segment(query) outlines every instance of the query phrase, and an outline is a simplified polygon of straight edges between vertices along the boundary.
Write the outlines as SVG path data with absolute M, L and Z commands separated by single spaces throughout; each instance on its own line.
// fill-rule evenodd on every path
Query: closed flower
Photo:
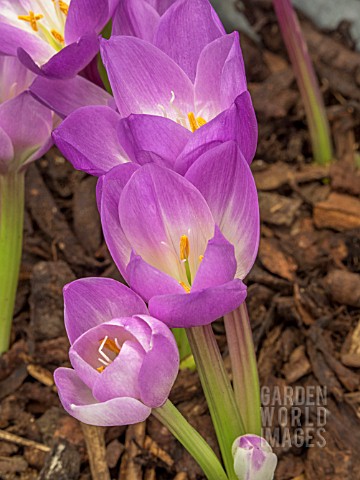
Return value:
M 179 360 L 177 345 L 170 330 L 161 322 L 149 316 L 144 302 L 133 292 L 122 284 L 110 279 L 87 278 L 70 283 L 64 290 L 65 312 L 65 324 L 71 344 L 69 355 L 73 369 L 67 368 L 60 368 L 55 371 L 54 377 L 62 404 L 69 414 L 85 423 L 105 426 L 131 424 L 145 420 L 150 414 L 152 409 L 162 406 L 166 401 L 178 372 Z

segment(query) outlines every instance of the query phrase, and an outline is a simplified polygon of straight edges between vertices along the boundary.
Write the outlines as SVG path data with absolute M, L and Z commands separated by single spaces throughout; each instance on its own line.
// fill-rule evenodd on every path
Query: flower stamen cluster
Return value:
M 97 368 L 98 373 L 102 373 L 106 367 L 110 365 L 113 362 L 114 358 L 111 359 L 104 351 L 104 347 L 115 354 L 115 358 L 119 354 L 121 350 L 121 346 L 120 346 L 117 338 L 111 339 L 106 335 L 101 341 L 100 346 L 98 350 L 100 357 L 98 358 L 99 362 L 104 364 Z
M 190 111 L 186 116 L 179 108 L 173 105 L 176 98 L 175 93 L 172 89 L 171 92 L 171 98 L 169 102 L 170 107 L 170 111 L 175 112 L 175 119 L 178 124 L 189 130 L 193 133 L 197 130 L 202 126 L 206 124 L 207 122 L 203 117 L 199 116 L 195 116 L 194 112 Z M 163 118 L 169 118 L 168 112 L 165 107 L 161 104 L 157 104 L 157 106 L 161 111 Z
M 27 15 L 18 15 L 17 19 L 28 23 L 34 32 L 39 32 L 39 35 L 48 43 L 57 50 L 63 49 L 65 42 L 64 35 L 65 23 L 69 8 L 68 4 L 61 0 L 52 0 L 54 8 L 53 12 L 49 12 L 48 8 L 40 2 L 36 3 L 41 7 L 41 13 L 35 13 L 30 9 Z

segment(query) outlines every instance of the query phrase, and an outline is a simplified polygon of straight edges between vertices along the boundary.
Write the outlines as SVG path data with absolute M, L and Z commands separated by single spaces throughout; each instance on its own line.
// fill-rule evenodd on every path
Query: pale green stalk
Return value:
M 185 328 L 172 328 L 172 332 L 174 336 L 179 350 L 180 362 L 180 370 L 185 369 L 195 370 L 196 368 L 191 350 L 187 336 Z
M 22 248 L 22 240 L 24 209 L 24 173 L 10 173 L 4 176 L 0 175 L 0 354 L 8 350 L 10 342 L 11 328 L 19 273 Z
M 246 433 L 252 433 L 260 436 L 262 427 L 261 416 L 261 406 L 259 381 L 256 358 L 251 328 L 245 301 L 238 309 L 224 316 L 224 320 L 233 376 L 233 384 L 236 401 L 245 427 Z
M 188 329 L 188 337 L 207 402 L 216 433 L 228 477 L 232 480 L 238 480 L 234 470 L 234 462 L 232 454 L 232 444 L 237 437 L 245 433 L 244 426 L 235 400 L 234 393 L 231 386 L 211 325 L 196 327 Z
M 187 421 L 173 404 L 168 399 L 163 406 L 152 410 L 152 414 L 169 429 L 170 432 L 177 438 L 196 461 L 202 469 L 208 480 L 227 480 L 227 476 L 214 452 L 208 444 L 203 438 Z
M 272 0 L 282 35 L 290 58 L 306 112 L 313 151 L 314 161 L 320 164 L 327 164 L 331 162 L 333 155 L 331 138 L 329 125 L 322 96 L 314 70 L 295 10 L 293 8 L 290 0 Z

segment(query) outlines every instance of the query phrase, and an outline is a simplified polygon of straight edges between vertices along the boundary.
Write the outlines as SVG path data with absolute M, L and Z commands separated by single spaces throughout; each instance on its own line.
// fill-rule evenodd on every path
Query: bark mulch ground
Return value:
M 330 167 L 313 165 L 303 106 L 269 1 L 247 1 L 245 14 L 262 40 L 260 45 L 241 35 L 250 89 L 259 121 L 259 147 L 252 167 L 259 192 L 262 221 L 262 234 L 258 259 L 247 280 L 249 288 L 248 303 L 257 351 L 261 382 L 270 396 L 273 415 L 271 430 L 280 444 L 274 448 L 280 458 L 275 480 L 353 480 L 360 479 L 360 376 L 360 198 L 359 140 L 360 136 L 360 54 L 355 52 L 345 24 L 335 32 L 320 32 L 305 18 L 302 24 L 321 84 L 334 140 L 336 159 Z M 52 373 L 57 366 L 68 365 L 68 344 L 63 325 L 62 287 L 67 282 L 83 276 L 108 276 L 120 279 L 104 244 L 94 194 L 96 179 L 76 171 L 54 149 L 29 169 L 27 179 L 24 249 L 16 307 L 11 350 L 0 359 L 0 479 L 85 480 L 91 478 L 84 437 L 80 424 L 62 410 L 53 384 Z M 151 417 L 144 425 L 108 428 L 105 432 L 107 459 L 112 478 L 130 480 L 203 479 L 198 467 L 164 427 Z M 216 442 L 197 374 L 185 370 L 179 374 L 171 399 L 216 449 Z M 295 397 L 300 392 L 318 392 L 321 386 L 322 401 L 328 412 L 323 435 L 326 445 L 318 441 L 318 401 L 305 405 Z M 293 405 L 284 398 L 276 400 L 270 394 L 284 391 L 300 409 L 299 422 L 292 422 Z M 219 321 L 214 327 L 228 364 L 223 325 Z M 288 415 L 278 414 L 285 405 Z

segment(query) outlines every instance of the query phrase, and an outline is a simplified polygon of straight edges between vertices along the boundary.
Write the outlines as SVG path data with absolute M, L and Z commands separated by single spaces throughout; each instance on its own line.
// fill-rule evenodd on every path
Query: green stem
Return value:
M 22 248 L 22 240 L 24 209 L 24 173 L 10 173 L 4 176 L 0 175 L 0 354 L 8 350 L 10 342 L 11 328 L 19 273 Z
M 185 329 L 183 328 L 173 328 L 172 331 L 178 346 L 180 358 L 180 362 L 181 361 L 190 355 L 191 355 L 191 349 L 187 338 Z
M 100 54 L 101 53 L 98 53 L 97 58 L 97 66 L 100 77 L 104 85 L 107 92 L 111 95 L 112 95 L 112 90 L 108 76 Z M 111 37 L 112 27 L 112 20 L 110 20 L 103 29 L 101 33 L 101 36 L 106 39 L 108 39 Z
M 194 370 L 196 369 L 193 357 L 187 336 L 185 328 L 172 328 L 172 332 L 174 336 L 179 350 L 180 362 L 180 370 L 187 369 Z
M 169 430 L 182 444 L 197 462 L 202 469 L 208 480 L 227 480 L 227 477 L 219 461 L 214 452 L 208 444 L 203 438 L 187 421 L 175 406 L 168 399 L 163 406 L 152 410 L 152 414 L 162 423 L 166 426 Z
M 245 430 L 236 403 L 234 395 L 211 325 L 201 326 L 188 329 L 188 336 L 190 344 L 213 422 L 225 466 L 229 479 L 237 480 L 233 466 L 234 462 L 232 454 L 232 444 L 237 437 L 244 434 Z
M 238 309 L 231 313 L 224 316 L 224 320 L 233 376 L 233 384 L 236 401 L 245 425 L 246 433 L 252 433 L 260 436 L 262 427 L 261 416 L 261 406 L 259 381 L 256 358 L 251 328 L 245 301 Z

